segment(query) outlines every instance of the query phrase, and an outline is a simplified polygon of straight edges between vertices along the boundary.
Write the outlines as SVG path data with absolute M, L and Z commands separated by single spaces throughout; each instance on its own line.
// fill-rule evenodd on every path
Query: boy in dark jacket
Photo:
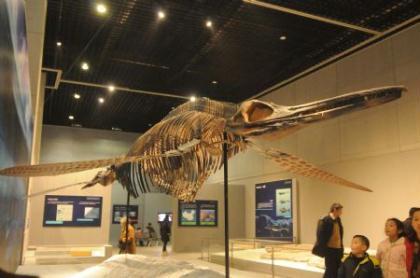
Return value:
M 376 258 L 369 256 L 366 251 L 368 250 L 370 244 L 368 238 L 362 235 L 355 235 L 352 240 L 351 247 L 351 254 L 343 258 L 343 262 L 339 269 L 338 274 L 338 278 L 381 278 L 382 276 L 380 267 L 379 262 Z

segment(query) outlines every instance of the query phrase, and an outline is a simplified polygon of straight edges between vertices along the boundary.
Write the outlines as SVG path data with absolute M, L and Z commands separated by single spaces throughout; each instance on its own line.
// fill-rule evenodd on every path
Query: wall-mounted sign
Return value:
M 113 205 L 112 222 L 112 224 L 120 224 L 120 219 L 125 216 L 126 216 L 126 205 L 120 204 L 116 204 L 118 205 Z M 138 205 L 130 205 L 129 208 L 129 220 L 130 218 L 132 224 L 137 224 L 138 222 L 138 214 L 139 208 L 138 210 Z
M 200 226 L 213 227 L 217 226 L 218 216 L 218 202 L 214 200 L 198 200 L 194 202 L 183 202 L 179 201 L 178 222 L 178 226 Z
M 296 197 L 296 186 L 294 180 L 288 179 L 264 183 L 256 185 L 256 189 L 255 193 L 256 199 L 256 238 L 263 238 L 288 241 L 293 241 L 297 234 L 296 228 L 297 226 L 297 210 L 296 205 L 297 201 Z
M 46 195 L 45 198 L 44 213 L 43 226 L 53 227 L 72 226 L 78 226 L 97 227 L 101 226 L 102 202 L 102 197 L 90 196 L 70 196 L 50 195 Z

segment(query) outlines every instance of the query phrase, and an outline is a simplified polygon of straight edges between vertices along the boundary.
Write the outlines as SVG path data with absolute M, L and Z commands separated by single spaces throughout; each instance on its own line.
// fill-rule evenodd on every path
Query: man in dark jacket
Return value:
M 351 253 L 343 259 L 343 262 L 339 269 L 337 278 L 382 278 L 382 273 L 380 267 L 379 262 L 376 258 L 368 256 L 367 251 L 369 247 L 369 242 L 368 238 L 362 235 L 354 235 L 351 245 Z
M 169 215 L 166 215 L 164 220 L 161 224 L 160 229 L 161 239 L 163 243 L 162 256 L 166 256 L 167 254 L 167 249 L 166 251 L 167 243 L 168 243 L 170 239 L 171 229 L 171 224 L 169 220 Z
M 336 278 L 337 276 L 338 269 L 341 263 L 341 259 L 343 256 L 343 236 L 344 230 L 341 222 L 341 218 L 343 206 L 339 203 L 335 203 L 331 206 L 329 215 L 319 220 L 317 230 L 317 240 L 315 245 L 312 251 L 312 253 L 318 256 L 325 258 L 325 269 L 324 278 Z

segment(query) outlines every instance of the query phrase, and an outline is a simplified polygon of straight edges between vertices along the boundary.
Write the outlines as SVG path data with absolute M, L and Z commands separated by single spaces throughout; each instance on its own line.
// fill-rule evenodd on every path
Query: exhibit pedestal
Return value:
M 24 264 L 51 265 L 58 264 L 93 264 L 100 263 L 112 256 L 112 245 L 104 245 L 102 246 L 76 246 L 72 247 L 58 246 L 30 246 L 26 253 L 25 260 Z
M 285 260 L 281 260 L 261 259 L 268 252 L 263 248 L 256 249 L 235 251 L 231 258 L 231 267 L 238 269 L 251 271 L 271 274 L 277 277 L 289 277 L 312 278 L 319 278 L 323 276 L 324 270 L 317 267 L 311 266 L 303 262 L 297 262 Z M 224 256 L 224 252 L 210 254 L 210 262 L 224 265 L 225 260 Z

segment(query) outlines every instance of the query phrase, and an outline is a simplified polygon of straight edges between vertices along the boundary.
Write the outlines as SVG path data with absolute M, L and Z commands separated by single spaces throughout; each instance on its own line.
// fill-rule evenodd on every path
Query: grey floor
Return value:
M 29 261 L 28 264 L 19 266 L 17 273 L 22 274 L 36 275 L 41 278 L 68 278 L 73 276 L 87 268 L 94 266 L 93 264 L 79 264 L 57 265 L 36 265 Z M 209 267 L 211 269 L 224 274 L 224 266 L 210 263 L 200 259 L 200 253 L 172 253 L 169 248 L 169 256 L 176 259 L 190 262 L 197 265 Z M 138 247 L 136 253 L 152 257 L 157 257 L 161 255 L 161 247 Z M 234 277 L 245 277 L 243 278 L 259 277 L 263 278 L 272 276 L 253 272 L 231 269 L 231 276 Z M 119 253 L 115 249 L 114 254 Z

